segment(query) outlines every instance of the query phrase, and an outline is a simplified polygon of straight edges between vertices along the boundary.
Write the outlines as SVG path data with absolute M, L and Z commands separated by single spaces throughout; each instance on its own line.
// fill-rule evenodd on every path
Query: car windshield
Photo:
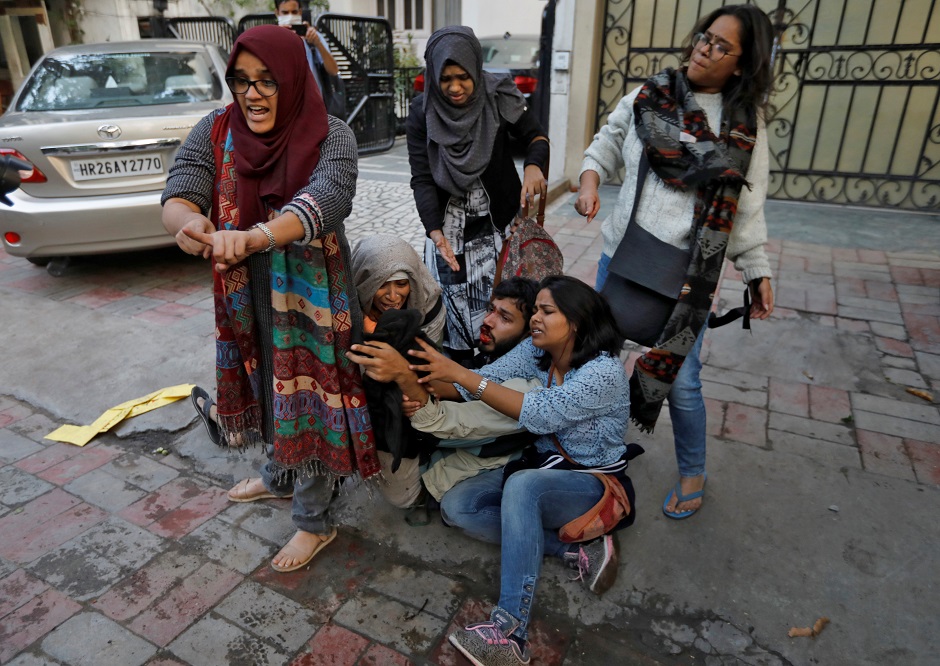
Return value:
M 484 66 L 491 67 L 500 67 L 522 69 L 535 67 L 538 59 L 539 44 L 537 39 L 507 38 L 509 39 L 485 40 L 480 40 L 483 51 L 483 58 Z
M 17 104 L 18 111 L 52 111 L 134 106 L 144 106 L 215 100 L 221 98 L 221 83 L 213 72 L 210 61 L 206 54 L 195 52 L 133 52 L 135 53 L 80 54 L 47 58 L 29 79 Z

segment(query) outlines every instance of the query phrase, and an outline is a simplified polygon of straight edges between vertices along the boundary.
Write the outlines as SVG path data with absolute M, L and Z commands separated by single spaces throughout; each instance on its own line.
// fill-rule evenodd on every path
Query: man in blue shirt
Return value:
M 306 33 L 302 36 L 308 47 L 307 52 L 308 62 L 329 113 L 345 121 L 345 99 L 343 82 L 339 75 L 339 68 L 326 43 L 315 27 L 303 21 L 299 0 L 275 0 L 275 12 L 279 25 L 291 30 L 296 25 L 306 25 Z

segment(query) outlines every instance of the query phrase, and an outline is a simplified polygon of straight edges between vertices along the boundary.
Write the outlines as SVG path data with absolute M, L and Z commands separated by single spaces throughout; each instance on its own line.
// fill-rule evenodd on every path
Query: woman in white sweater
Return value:
M 626 174 L 615 210 L 602 224 L 604 246 L 598 266 L 597 289 L 601 290 L 610 273 L 634 273 L 622 267 L 630 263 L 649 275 L 663 269 L 647 255 L 630 249 L 639 245 L 636 234 L 689 252 L 678 269 L 681 283 L 678 300 L 647 353 L 638 360 L 630 383 L 632 419 L 644 430 L 652 430 L 664 400 L 668 397 L 680 480 L 666 496 L 662 511 L 673 519 L 687 518 L 701 506 L 705 483 L 706 413 L 701 391 L 699 354 L 724 256 L 731 259 L 749 287 L 751 318 L 766 319 L 774 308 L 770 266 L 765 252 L 766 228 L 763 209 L 768 183 L 768 146 L 763 111 L 772 82 L 770 61 L 773 33 L 768 17 L 753 5 L 720 7 L 697 22 L 686 49 L 683 68 L 662 71 L 622 99 L 585 153 L 575 209 L 590 220 L 599 212 L 598 187 L 625 166 Z M 641 306 L 630 300 L 628 312 L 642 318 Z M 627 233 L 632 218 L 636 228 Z

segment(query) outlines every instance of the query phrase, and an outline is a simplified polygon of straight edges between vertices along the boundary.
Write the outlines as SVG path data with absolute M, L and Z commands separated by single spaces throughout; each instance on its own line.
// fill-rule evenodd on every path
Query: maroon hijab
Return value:
M 241 51 L 248 51 L 262 61 L 279 84 L 274 128 L 267 133 L 257 134 L 250 130 L 237 102 L 229 106 L 227 113 L 233 140 L 237 178 L 237 201 L 239 212 L 239 229 L 246 229 L 259 222 L 266 221 L 265 203 L 278 210 L 292 199 L 299 190 L 306 186 L 320 156 L 320 145 L 327 135 L 328 123 L 325 106 L 307 60 L 304 41 L 291 31 L 275 25 L 262 25 L 245 31 L 235 42 L 228 62 L 226 77 L 234 76 L 235 61 Z

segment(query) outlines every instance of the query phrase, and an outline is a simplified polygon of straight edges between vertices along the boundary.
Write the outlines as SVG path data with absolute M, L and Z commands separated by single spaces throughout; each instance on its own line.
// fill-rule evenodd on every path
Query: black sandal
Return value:
M 191 392 L 191 399 L 194 407 L 203 421 L 210 439 L 216 445 L 220 445 L 220 434 L 217 423 L 210 417 L 210 409 L 215 403 L 205 390 L 195 385 Z M 198 403 L 199 398 L 203 398 L 203 403 L 201 409 Z

